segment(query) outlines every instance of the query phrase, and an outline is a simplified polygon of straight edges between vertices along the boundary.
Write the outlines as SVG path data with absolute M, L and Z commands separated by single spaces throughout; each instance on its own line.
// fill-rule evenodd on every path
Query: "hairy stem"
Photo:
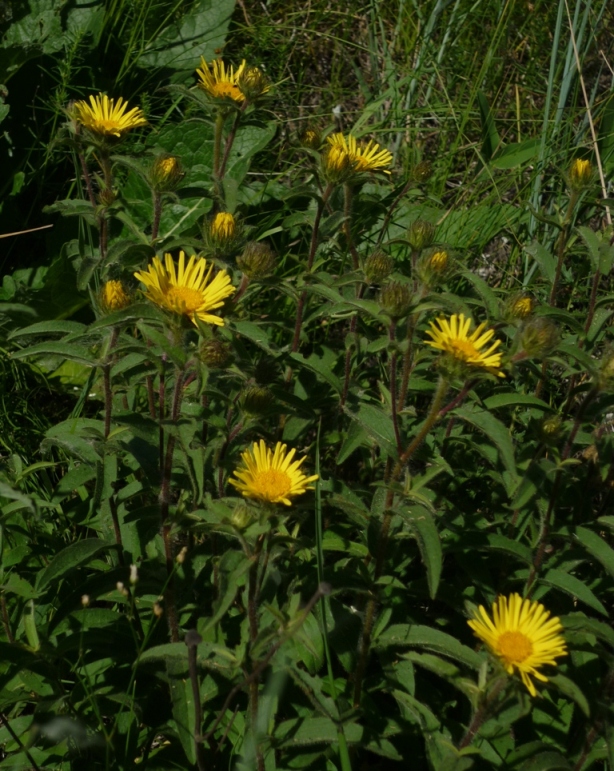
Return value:
M 224 179 L 225 173 L 228 160 L 242 116 L 248 104 L 247 100 L 245 100 L 242 105 L 240 110 L 236 114 L 234 122 L 226 141 L 225 149 L 223 158 L 219 167 L 218 176 L 220 182 Z
M 557 262 L 554 279 L 549 298 L 550 305 L 556 305 L 559 284 L 568 236 L 574 210 L 578 199 L 578 195 L 576 191 L 572 191 L 570 195 L 569 203 L 561 231 L 556 246 Z
M 203 746 L 201 738 L 202 720 L 202 708 L 200 694 L 200 690 L 197 666 L 197 647 L 202 641 L 201 635 L 195 630 L 191 630 L 186 634 L 185 643 L 188 648 L 188 666 L 194 705 L 194 739 L 197 764 L 199 771 L 205 771 L 206 767 L 203 752 Z
M 506 678 L 502 678 L 496 681 L 487 696 L 474 715 L 470 725 L 459 745 L 458 750 L 463 749 L 471 744 L 485 721 L 489 716 L 507 682 Z
M 394 345 L 394 349 L 391 354 L 390 359 L 390 368 L 389 383 L 391 403 L 391 411 L 397 449 L 397 453 L 400 455 L 402 451 L 399 423 L 398 421 L 397 388 L 397 360 L 396 337 L 396 322 L 392 320 L 389 329 L 389 338 L 391 345 Z
M 153 242 L 158 238 L 160 222 L 162 210 L 162 197 L 160 193 L 156 191 L 152 192 L 153 204 L 153 213 L 152 232 L 151 237 Z

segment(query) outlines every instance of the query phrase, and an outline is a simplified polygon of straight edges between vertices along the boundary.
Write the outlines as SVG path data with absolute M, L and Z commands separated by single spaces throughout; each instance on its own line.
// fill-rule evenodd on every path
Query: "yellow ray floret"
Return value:
M 307 476 L 299 469 L 306 457 L 293 461 L 296 450 L 292 449 L 286 454 L 286 445 L 277 441 L 274 451 L 266 446 L 264 440 L 254 442 L 252 448 L 242 453 L 242 464 L 233 472 L 237 479 L 229 479 L 230 483 L 245 497 L 259 500 L 270 503 L 282 503 L 290 507 L 292 497 L 303 494 L 311 488 L 310 483 L 318 479 L 317 475 Z
M 500 661 L 510 676 L 517 670 L 524 684 L 532 696 L 537 695 L 531 676 L 545 682 L 548 678 L 537 670 L 545 665 L 557 665 L 556 658 L 567 655 L 567 650 L 564 638 L 558 633 L 563 630 L 558 617 L 550 618 L 550 612 L 540 603 L 526 599 L 522 599 L 519 594 L 515 593 L 508 597 L 498 596 L 492 607 L 492 620 L 483 606 L 479 606 L 478 614 L 468 623 L 474 632 Z
M 228 99 L 240 103 L 245 102 L 245 96 L 237 84 L 246 65 L 245 59 L 236 70 L 232 65 L 226 66 L 222 59 L 215 59 L 210 65 L 201 56 L 201 67 L 196 70 L 199 80 L 198 86 L 214 99 Z
M 225 270 L 220 270 L 212 279 L 213 263 L 207 269 L 207 261 L 203 258 L 190 257 L 188 264 L 185 264 L 185 255 L 182 250 L 179 255 L 179 264 L 177 270 L 171 254 L 165 254 L 165 265 L 156 256 L 146 272 L 140 271 L 133 274 L 146 286 L 146 297 L 160 307 L 176 314 L 188 316 L 195 324 L 196 317 L 204 322 L 220 326 L 224 325 L 224 319 L 210 312 L 224 305 L 224 300 L 235 292 L 228 274 Z
M 102 93 L 96 96 L 90 95 L 89 104 L 83 100 L 75 102 L 74 107 L 76 118 L 85 128 L 99 135 L 120 137 L 124 133 L 134 128 L 146 125 L 147 121 L 141 109 L 137 107 L 128 110 L 128 103 L 120 97 L 117 102 Z
M 387 169 L 392 163 L 392 154 L 386 149 L 382 149 L 379 144 L 370 139 L 366 144 L 358 142 L 354 136 L 350 134 L 346 137 L 341 133 L 334 133 L 326 139 L 330 146 L 329 155 L 329 162 L 344 163 L 344 158 L 348 158 L 355 172 L 382 171 L 390 173 Z
M 431 329 L 426 332 L 433 339 L 426 341 L 428 345 L 449 354 L 458 360 L 469 365 L 495 371 L 498 376 L 505 377 L 504 373 L 496 370 L 501 366 L 502 352 L 494 353 L 500 344 L 501 340 L 495 340 L 487 350 L 481 350 L 487 345 L 494 335 L 494 330 L 490 329 L 485 331 L 486 322 L 481 323 L 470 336 L 469 331 L 471 324 L 471 318 L 465 318 L 463 314 L 453 314 L 450 319 L 440 318 L 430 323 Z

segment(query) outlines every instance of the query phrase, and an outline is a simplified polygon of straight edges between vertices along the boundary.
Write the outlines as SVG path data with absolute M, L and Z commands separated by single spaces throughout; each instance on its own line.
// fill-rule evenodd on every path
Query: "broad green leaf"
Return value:
M 190 764 L 194 767 L 196 763 L 196 749 L 194 737 L 196 733 L 195 722 L 195 707 L 191 681 L 188 675 L 187 656 L 186 663 L 181 663 L 173 659 L 166 659 L 166 669 L 170 690 L 172 713 L 181 744 Z
M 396 624 L 387 628 L 374 642 L 374 648 L 401 647 L 409 647 L 422 648 L 448 656 L 474 669 L 479 670 L 483 662 L 483 658 L 470 648 L 462 644 L 455 638 L 442 631 L 426 626 L 415 624 Z
M 559 569 L 550 569 L 544 575 L 539 578 L 539 582 L 558 589 L 585 603 L 585 604 L 607 617 L 608 615 L 607 611 L 591 590 L 579 579 Z
M 495 318 L 499 316 L 499 302 L 495 294 L 485 281 L 479 276 L 471 271 L 465 270 L 460 272 L 466 279 L 472 283 L 476 290 L 483 300 L 486 312 L 489 316 Z
M 614 576 L 614 550 L 599 535 L 585 527 L 578 526 L 575 531 L 575 537 L 593 557 L 601 563 L 611 576 Z
M 535 259 L 544 277 L 551 283 L 554 281 L 556 269 L 556 258 L 543 246 L 539 242 L 535 241 L 528 246 L 525 246 L 525 250 L 529 255 Z
M 488 162 L 492 159 L 501 144 L 501 140 L 498 134 L 495 123 L 494 115 L 491 109 L 486 96 L 481 90 L 477 90 L 477 98 L 480 111 L 482 134 L 482 148 L 481 150 L 483 158 Z
M 393 426 L 391 417 L 380 408 L 372 404 L 362 402 L 357 413 L 353 413 L 345 406 L 344 410 L 349 417 L 360 425 L 375 444 L 376 446 L 380 447 L 390 456 L 396 456 L 396 446 Z
M 588 701 L 578 685 L 565 676 L 559 673 L 551 676 L 547 679 L 562 693 L 574 701 L 580 708 L 586 717 L 590 717 L 590 709 Z
M 536 157 L 539 151 L 541 140 L 540 138 L 533 138 L 517 143 L 510 143 L 497 152 L 494 158 L 490 160 L 490 164 L 493 168 L 502 169 L 508 169 L 515 168 L 524 164 Z
M 316 373 L 322 380 L 330 385 L 333 389 L 339 393 L 341 392 L 341 381 L 339 377 L 333 373 L 333 369 L 337 362 L 337 354 L 329 348 L 323 347 L 317 349 L 320 354 L 314 352 L 306 358 L 301 353 L 290 353 L 290 359 L 300 365 Z
M 536 755 L 518 767 L 518 771 L 569 771 L 572 767 L 566 758 L 558 752 L 554 750 L 549 750 Z
M 33 335 L 64 334 L 71 334 L 83 332 L 86 328 L 84 324 L 72 321 L 54 320 L 36 323 L 24 328 L 13 331 L 8 336 L 9 340 L 24 336 Z
M 515 480 L 517 476 L 513 443 L 509 429 L 489 412 L 481 409 L 476 405 L 466 405 L 455 409 L 454 414 L 484 432 L 497 448 L 504 466 Z
M 97 366 L 98 362 L 92 359 L 88 350 L 77 345 L 60 341 L 56 342 L 51 341 L 49 342 L 41 343 L 16 351 L 11 354 L 11 358 L 18 360 L 34 356 L 49 355 L 59 356 L 65 359 L 76 362 L 84 366 L 90 367 Z
M 280 723 L 275 729 L 274 734 L 276 741 L 280 742 L 282 746 L 318 744 L 323 743 L 336 743 L 338 739 L 338 727 L 332 719 L 320 717 L 310 717 L 308 718 L 294 718 Z M 363 728 L 355 723 L 346 723 L 343 728 L 348 742 L 355 743 L 360 741 L 363 735 Z
M 399 512 L 413 532 L 417 540 L 423 562 L 427 572 L 427 579 L 431 598 L 435 598 L 439 584 L 443 562 L 442 548 L 437 527 L 433 518 L 429 511 L 423 507 L 414 506 L 406 509 L 400 509 Z
M 542 400 L 534 396 L 528 394 L 512 393 L 498 393 L 484 399 L 484 404 L 488 410 L 514 406 L 512 407 L 521 406 L 534 407 L 546 411 L 552 411 L 552 407 L 547 404 Z
M 103 551 L 115 546 L 98 538 L 87 538 L 76 542 L 61 550 L 37 576 L 36 587 L 39 591 L 43 591 L 53 582 L 57 581 L 76 568 L 88 562 Z
M 583 613 L 577 612 L 561 616 L 561 622 L 564 628 L 576 632 L 584 633 L 592 635 L 608 643 L 614 648 L 614 631 L 610 625 L 587 616 Z

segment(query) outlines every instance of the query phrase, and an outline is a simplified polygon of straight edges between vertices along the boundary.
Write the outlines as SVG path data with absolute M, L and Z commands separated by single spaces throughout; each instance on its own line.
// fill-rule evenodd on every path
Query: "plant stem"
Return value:
M 160 222 L 162 210 L 162 197 L 160 193 L 156 191 L 152 192 L 153 204 L 153 218 L 151 240 L 154 241 L 158 238 Z
M 103 386 L 105 407 L 104 426 L 104 439 L 107 441 L 110 431 L 112 416 L 112 390 L 111 379 L 112 353 L 118 339 L 119 333 L 119 327 L 113 327 L 111 333 L 108 347 L 104 363 L 102 367 L 103 375 Z
M 173 550 L 170 536 L 171 527 L 168 521 L 170 502 L 170 488 L 175 441 L 175 436 L 172 432 L 168 437 L 162 470 L 162 478 L 159 498 L 161 523 L 167 571 L 169 579 L 166 595 L 166 603 L 172 642 L 179 642 L 179 631 L 177 611 L 175 606 Z M 178 368 L 176 369 L 170 419 L 176 425 L 180 410 L 183 391 L 184 371 Z
M 333 185 L 329 183 L 322 196 L 318 201 L 311 237 L 307 263 L 306 272 L 310 273 L 312 270 L 318 243 L 319 227 L 323 212 L 327 202 L 334 189 Z M 305 305 L 307 293 L 304 289 L 299 298 L 297 307 L 295 327 L 291 348 L 291 352 L 296 352 L 299 347 Z
M 571 191 L 567 210 L 561 231 L 558 238 L 556 250 L 557 254 L 557 263 L 552 287 L 549 299 L 550 304 L 556 306 L 556 302 L 559 284 L 568 236 L 569 229 L 572 219 L 574 209 L 578 199 L 578 193 L 575 191 Z
M 587 317 L 584 329 L 585 334 L 587 334 L 591 326 L 594 315 L 599 285 L 601 277 L 601 272 L 597 270 L 593 279 L 588 311 Z
M 493 686 L 485 699 L 474 715 L 470 725 L 458 748 L 460 750 L 470 745 L 485 721 L 488 717 L 491 709 L 493 707 L 501 692 L 507 684 L 507 678 L 500 678 Z
M 225 120 L 225 115 L 222 111 L 218 111 L 215 121 L 214 128 L 213 157 L 213 175 L 216 181 L 219 179 L 219 172 L 221 153 L 222 132 Z
M 249 571 L 248 584 L 248 617 L 250 636 L 250 641 L 252 648 L 256 643 L 259 631 L 257 610 L 258 594 L 258 573 L 262 548 L 264 541 L 264 535 L 260 535 L 251 558 L 252 564 Z M 249 684 L 249 699 L 252 734 L 256 753 L 258 771 L 264 771 L 264 760 L 258 737 L 259 682 L 258 674 Z M 258 662 L 252 659 L 253 671 L 257 670 Z
M 377 246 L 380 247 L 383 240 L 388 226 L 395 210 L 406 194 L 410 187 L 413 181 L 410 176 L 400 193 L 391 205 L 384 219 L 377 242 Z
M 347 182 L 344 186 L 344 221 L 343 228 L 346 239 L 348 249 L 351 255 L 353 268 L 356 272 L 359 268 L 359 256 L 354 243 L 352 233 L 352 215 L 353 193 L 353 186 Z
M 447 392 L 449 383 L 441 375 L 427 416 L 419 432 L 396 463 L 390 476 L 390 483 L 393 484 L 398 481 L 406 465 L 438 419 L 441 406 Z M 359 649 L 359 658 L 355 673 L 353 703 L 356 708 L 361 704 L 362 686 L 370 652 L 371 634 L 376 616 L 377 600 L 376 594 L 372 594 L 366 607 Z M 390 487 L 387 492 L 384 508 L 384 513 L 378 541 L 377 553 L 374 571 L 374 585 L 382 575 L 389 538 L 389 532 L 393 514 L 394 492 Z
M 186 634 L 185 643 L 188 648 L 188 666 L 192 689 L 192 693 L 194 705 L 194 736 L 196 760 L 199 771 L 205 771 L 206 767 L 203 755 L 203 747 L 201 738 L 202 720 L 202 710 L 197 665 L 197 647 L 202 641 L 201 635 L 195 630 L 191 630 Z
M 397 453 L 400 455 L 402 451 L 400 432 L 398 420 L 397 403 L 397 394 L 396 390 L 397 380 L 397 360 L 396 337 L 396 321 L 391 321 L 389 328 L 389 338 L 391 345 L 394 345 L 394 349 L 391 354 L 390 359 L 390 372 L 389 381 L 392 419 L 397 449 Z
M 226 141 L 225 149 L 223 158 L 219 167 L 218 176 L 220 182 L 223 180 L 225 173 L 228 160 L 241 119 L 242 116 L 248 104 L 247 100 L 245 100 L 242 105 L 240 110 L 236 114 L 234 122 Z
M 88 197 L 93 208 L 96 208 L 97 204 L 92 184 L 91 178 L 85 157 L 82 152 L 78 154 L 78 155 L 82 170 L 85 181 L 88 194 Z

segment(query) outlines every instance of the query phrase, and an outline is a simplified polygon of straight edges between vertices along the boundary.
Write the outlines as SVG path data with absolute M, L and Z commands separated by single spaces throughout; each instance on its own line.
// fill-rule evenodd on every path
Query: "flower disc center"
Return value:
M 169 306 L 175 308 L 178 312 L 188 314 L 193 313 L 199 309 L 203 302 L 203 296 L 202 292 L 192 288 L 180 286 L 175 286 L 168 289 L 166 294 Z
M 244 96 L 240 89 L 235 84 L 224 82 L 212 84 L 210 92 L 213 97 L 222 98 L 229 98 L 235 101 L 241 102 L 244 101 Z
M 448 342 L 449 350 L 455 357 L 466 361 L 470 361 L 474 359 L 477 353 L 475 346 L 473 343 L 467 340 L 457 339 Z
M 274 469 L 268 469 L 255 473 L 251 486 L 255 494 L 262 499 L 274 502 L 281 498 L 285 498 L 291 490 L 292 486 L 291 480 L 286 472 L 281 471 Z
M 498 640 L 498 645 L 500 656 L 510 664 L 518 664 L 523 662 L 533 654 L 533 645 L 526 635 L 520 632 L 512 631 L 502 633 Z

